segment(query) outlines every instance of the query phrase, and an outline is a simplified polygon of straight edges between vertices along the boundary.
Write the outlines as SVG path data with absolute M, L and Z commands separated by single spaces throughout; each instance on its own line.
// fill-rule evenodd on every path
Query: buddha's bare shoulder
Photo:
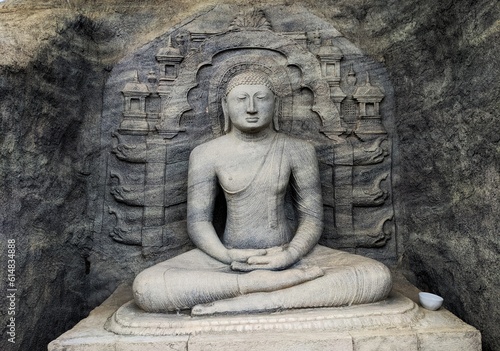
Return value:
M 231 141 L 227 134 L 199 145 L 194 148 L 191 153 L 190 160 L 196 159 L 202 162 L 202 160 L 208 161 L 216 159 L 223 156 L 231 146 Z

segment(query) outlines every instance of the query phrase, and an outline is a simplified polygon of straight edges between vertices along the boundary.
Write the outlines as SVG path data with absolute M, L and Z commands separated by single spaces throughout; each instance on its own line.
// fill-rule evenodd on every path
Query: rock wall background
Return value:
M 0 108 L 2 119 L 0 138 L 0 175 L 1 267 L 6 267 L 6 239 L 15 238 L 17 243 L 16 271 L 18 292 L 16 344 L 5 343 L 7 317 L 4 301 L 0 304 L 2 350 L 45 350 L 47 343 L 71 327 L 110 294 L 124 277 L 131 278 L 133 271 L 111 269 L 141 252 L 131 248 L 127 258 L 100 251 L 96 218 L 102 210 L 99 206 L 100 190 L 96 168 L 102 156 L 99 141 L 102 95 L 105 82 L 113 66 L 123 57 L 182 21 L 210 9 L 218 1 L 156 1 L 129 2 L 122 0 L 96 1 L 7 1 L 0 4 Z M 498 327 L 500 323 L 500 239 L 498 233 L 500 206 L 500 129 L 498 121 L 500 102 L 499 3 L 491 0 L 409 1 L 356 0 L 322 1 L 270 1 L 254 3 L 300 6 L 328 21 L 358 47 L 387 68 L 395 91 L 397 134 L 394 165 L 397 227 L 402 255 L 400 265 L 420 288 L 443 294 L 447 308 L 483 333 L 484 350 L 500 350 Z M 2 268 L 0 290 L 5 291 L 6 269 Z

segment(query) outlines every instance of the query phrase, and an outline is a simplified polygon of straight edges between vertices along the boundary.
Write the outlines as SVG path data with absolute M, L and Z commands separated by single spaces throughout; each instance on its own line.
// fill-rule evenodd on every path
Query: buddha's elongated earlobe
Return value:
M 230 130 L 231 125 L 229 115 L 227 111 L 227 99 L 224 97 L 221 102 L 223 112 L 224 120 L 224 127 L 223 131 L 225 134 L 229 132 Z
M 275 130 L 275 131 L 279 131 L 279 116 L 280 104 L 280 100 L 276 95 L 274 98 L 274 107 L 273 126 Z

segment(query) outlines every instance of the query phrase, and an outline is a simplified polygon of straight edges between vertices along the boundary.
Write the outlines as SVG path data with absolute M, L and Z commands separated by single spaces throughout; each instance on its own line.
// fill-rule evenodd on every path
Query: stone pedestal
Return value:
M 481 350 L 481 337 L 479 331 L 461 321 L 447 310 L 427 311 L 415 303 L 418 290 L 402 279 L 396 279 L 396 284 L 388 300 L 373 304 L 348 307 L 281 311 L 265 314 L 195 317 L 181 313 L 168 315 L 143 313 L 131 302 L 131 286 L 121 286 L 106 301 L 72 329 L 49 344 L 48 351 L 136 351 L 181 350 L 185 351 L 234 350 L 242 351 L 309 350 L 351 351 L 378 350 L 438 351 L 446 350 L 463 351 Z

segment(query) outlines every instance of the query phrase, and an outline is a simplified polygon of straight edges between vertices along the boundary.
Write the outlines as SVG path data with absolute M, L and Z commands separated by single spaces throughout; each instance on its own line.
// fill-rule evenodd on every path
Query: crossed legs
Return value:
M 371 259 L 320 246 L 317 247 L 292 268 L 281 271 L 255 271 L 248 273 L 240 273 L 231 271 L 230 267 L 215 260 L 198 250 L 194 250 L 154 266 L 140 273 L 134 282 L 134 294 L 136 302 L 141 308 L 149 312 L 165 312 L 192 308 L 192 315 L 204 315 L 218 313 L 252 312 L 291 308 L 328 307 L 375 302 L 386 297 L 391 287 L 390 271 L 382 264 Z

